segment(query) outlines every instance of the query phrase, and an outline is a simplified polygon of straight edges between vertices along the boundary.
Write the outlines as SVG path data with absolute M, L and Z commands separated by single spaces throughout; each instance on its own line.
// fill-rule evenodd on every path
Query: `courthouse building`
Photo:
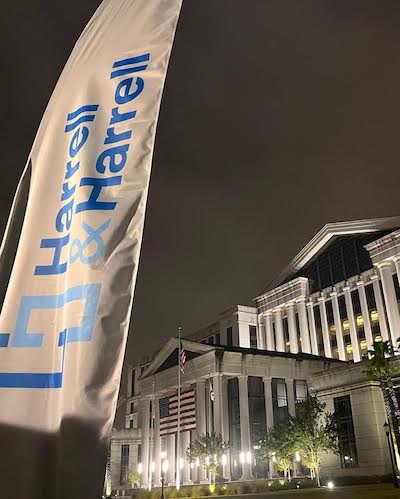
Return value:
M 255 299 L 253 306 L 236 306 L 221 313 L 215 322 L 183 339 L 182 345 L 186 353 L 185 373 L 181 376 L 182 390 L 189 401 L 183 423 L 179 449 L 177 449 L 175 400 L 178 374 L 178 338 L 172 338 L 145 364 L 131 369 L 129 373 L 125 429 L 113 433 L 111 449 L 113 488 L 125 487 L 129 472 L 140 471 L 142 486 L 159 486 L 163 461 L 168 464 L 165 480 L 173 485 L 179 463 L 183 483 L 201 483 L 207 480 L 204 469 L 186 463 L 185 450 L 197 436 L 211 431 L 220 433 L 231 446 L 221 469 L 221 479 L 232 480 L 279 476 L 275 463 L 261 463 L 258 457 L 259 441 L 266 435 L 267 429 L 295 414 L 297 402 L 304 400 L 309 392 L 317 394 L 338 417 L 340 430 L 339 455 L 325 456 L 321 474 L 331 477 L 339 475 L 382 475 L 390 472 L 390 458 L 383 426 L 386 418 L 381 391 L 377 383 L 367 379 L 361 361 L 375 340 L 390 340 L 396 343 L 400 333 L 400 217 L 326 224 L 296 256 L 282 273 Z M 297 475 L 307 474 L 300 457 L 293 468 Z

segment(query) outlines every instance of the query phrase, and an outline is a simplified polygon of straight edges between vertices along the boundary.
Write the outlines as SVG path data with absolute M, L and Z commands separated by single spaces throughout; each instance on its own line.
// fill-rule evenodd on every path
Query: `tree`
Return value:
M 369 379 L 379 382 L 382 392 L 388 420 L 392 434 L 395 438 L 393 440 L 397 448 L 398 442 L 396 436 L 399 434 L 400 422 L 400 410 L 398 401 L 394 390 L 393 377 L 400 375 L 400 367 L 390 360 L 393 357 L 396 350 L 389 341 L 382 342 L 373 342 L 373 350 L 369 351 L 369 358 L 363 361 L 366 368 L 366 373 Z
M 132 470 L 128 475 L 128 481 L 131 483 L 132 487 L 141 485 L 140 484 L 140 479 L 141 481 L 140 473 L 136 470 Z
M 295 443 L 292 432 L 288 430 L 288 424 L 282 423 L 268 429 L 266 438 L 260 442 L 260 457 L 262 462 L 268 463 L 270 459 L 274 458 L 277 466 L 278 470 L 283 471 L 285 476 L 290 480 L 291 478 L 290 471 L 293 467 L 293 463 L 295 452 Z
M 310 396 L 306 401 L 296 404 L 296 416 L 290 419 L 288 431 L 292 434 L 295 450 L 300 454 L 302 461 L 312 472 L 315 476 L 318 486 L 321 486 L 320 481 L 320 468 L 322 455 L 325 453 L 338 453 L 338 430 L 334 414 L 325 412 L 325 408 L 326 404 L 320 401 L 314 396 Z
M 198 462 L 202 466 L 210 473 L 210 488 L 214 489 L 219 466 L 222 462 L 222 458 L 229 448 L 229 444 L 223 440 L 222 435 L 214 433 L 208 433 L 199 437 L 188 446 L 186 453 L 187 460 L 190 464 Z

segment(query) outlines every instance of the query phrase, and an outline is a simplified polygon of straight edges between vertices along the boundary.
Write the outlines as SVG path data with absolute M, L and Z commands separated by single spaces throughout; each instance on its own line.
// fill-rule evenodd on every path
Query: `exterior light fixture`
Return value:
M 299 452 L 296 452 L 295 455 L 295 460 L 296 462 L 300 462 L 301 459 L 300 456 Z
M 387 439 L 390 457 L 391 461 L 392 469 L 392 474 L 393 484 L 395 488 L 399 488 L 400 487 L 398 478 L 396 470 L 394 452 L 394 447 L 392 435 L 391 431 L 390 426 L 386 420 L 383 426 Z
M 143 466 L 142 463 L 138 463 L 137 468 L 137 472 L 140 474 L 142 474 L 143 470 Z
M 245 461 L 245 456 L 244 452 L 240 452 L 240 463 L 242 463 L 242 465 Z
M 252 454 L 249 450 L 246 454 L 246 462 L 250 464 L 252 459 Z
M 194 463 L 191 463 L 190 466 L 191 469 L 195 468 L 194 467 Z
M 208 466 L 210 463 L 210 459 L 208 455 L 205 459 L 205 464 Z
M 223 466 L 225 466 L 227 462 L 227 458 L 226 455 L 222 455 L 221 462 Z
M 327 488 L 329 489 L 333 489 L 334 487 L 334 483 L 332 481 L 328 481 L 327 484 Z
M 199 467 L 200 465 L 199 457 L 198 459 L 197 457 L 195 463 L 196 467 Z
M 272 462 L 275 463 L 276 463 L 277 459 L 276 457 L 276 453 L 274 452 L 272 455 Z
M 164 460 L 162 464 L 162 469 L 163 473 L 167 473 L 167 472 L 169 468 L 169 462 L 168 460 Z

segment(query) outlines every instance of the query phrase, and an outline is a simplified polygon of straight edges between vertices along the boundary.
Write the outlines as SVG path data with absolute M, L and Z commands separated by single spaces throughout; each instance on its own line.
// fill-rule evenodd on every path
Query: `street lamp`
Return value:
M 393 484 L 395 488 L 399 488 L 399 483 L 398 481 L 393 452 L 394 447 L 393 444 L 392 437 L 389 424 L 385 421 L 384 425 L 383 426 L 387 438 L 392 468 Z
M 161 471 L 161 499 L 164 499 L 164 488 L 165 476 L 168 470 L 169 465 L 168 460 L 164 460 L 162 464 Z

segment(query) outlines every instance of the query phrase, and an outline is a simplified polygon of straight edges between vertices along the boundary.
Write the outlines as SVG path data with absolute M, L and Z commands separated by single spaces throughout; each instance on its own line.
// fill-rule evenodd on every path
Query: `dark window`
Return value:
M 137 462 L 140 463 L 141 463 L 142 459 L 142 447 L 140 443 L 138 446 Z
M 324 352 L 324 348 L 322 330 L 322 325 L 320 308 L 319 304 L 313 305 L 314 309 L 315 324 L 318 347 L 319 352 Z
M 249 409 L 250 429 L 251 441 L 253 449 L 253 453 L 256 461 L 256 465 L 253 465 L 253 474 L 255 478 L 265 478 L 267 475 L 267 467 L 257 459 L 259 451 L 258 447 L 261 440 L 265 437 L 267 430 L 264 391 L 264 386 L 263 379 L 260 377 L 248 376 L 248 383 Z
M 250 325 L 249 328 L 250 344 L 250 348 L 257 348 L 257 330 L 256 326 L 252 325 Z
M 306 401 L 308 396 L 308 391 L 307 384 L 305 380 L 295 380 L 295 387 L 294 385 L 295 393 L 295 400 L 297 403 Z
M 336 333 L 336 327 L 334 321 L 332 301 L 328 299 L 325 303 L 326 307 L 327 320 L 328 324 L 328 329 L 330 337 L 330 343 L 331 345 L 333 358 L 338 358 L 338 353 Z
M 228 327 L 227 330 L 227 346 L 233 346 L 233 336 L 232 327 Z
M 240 457 L 241 447 L 240 415 L 238 380 L 237 378 L 236 378 L 228 379 L 228 397 L 229 419 L 229 441 L 230 449 L 231 469 L 232 479 L 235 480 L 239 479 L 241 475 Z
M 214 337 L 212 336 L 211 335 L 208 339 L 208 344 L 210 345 L 214 345 Z
M 121 455 L 120 476 L 120 484 L 122 485 L 126 485 L 128 481 L 129 459 L 129 445 L 127 444 L 122 444 L 121 449 Z
M 201 340 L 202 345 L 203 344 L 206 344 L 208 342 L 206 341 L 208 340 L 205 339 Z
M 354 431 L 350 397 L 350 395 L 339 397 L 334 398 L 335 415 L 338 426 L 338 439 L 340 460 L 342 468 L 349 468 L 358 467 L 358 460 L 356 442 Z
M 272 378 L 272 400 L 273 404 L 274 424 L 287 421 L 289 416 L 288 408 L 288 404 L 286 384 L 285 379 L 277 378 Z
M 220 335 L 221 337 L 220 333 L 216 333 L 215 338 L 215 344 L 219 346 L 220 344 Z
M 132 403 L 134 402 L 130 403 L 130 414 L 133 414 L 134 410 L 134 403 Z
M 370 284 L 365 286 L 365 290 L 366 294 L 368 310 L 370 315 L 371 325 L 374 338 L 381 337 L 381 333 L 378 314 L 376 304 L 374 289 L 372 284 Z M 386 316 L 380 319 L 386 322 Z
M 135 422 L 131 419 L 129 423 L 129 428 L 133 428 L 133 423 Z
M 394 273 L 393 277 L 395 289 L 396 296 L 398 301 L 400 301 L 400 290 L 399 281 L 396 273 L 395 275 Z
M 135 373 L 135 369 L 132 369 L 131 384 L 131 395 L 134 396 L 135 394 L 135 377 L 136 379 Z
M 285 346 L 285 350 L 288 351 L 289 351 L 289 345 L 288 347 L 289 341 L 289 336 L 288 321 L 287 317 L 284 317 L 282 322 L 283 324 L 284 340 Z

